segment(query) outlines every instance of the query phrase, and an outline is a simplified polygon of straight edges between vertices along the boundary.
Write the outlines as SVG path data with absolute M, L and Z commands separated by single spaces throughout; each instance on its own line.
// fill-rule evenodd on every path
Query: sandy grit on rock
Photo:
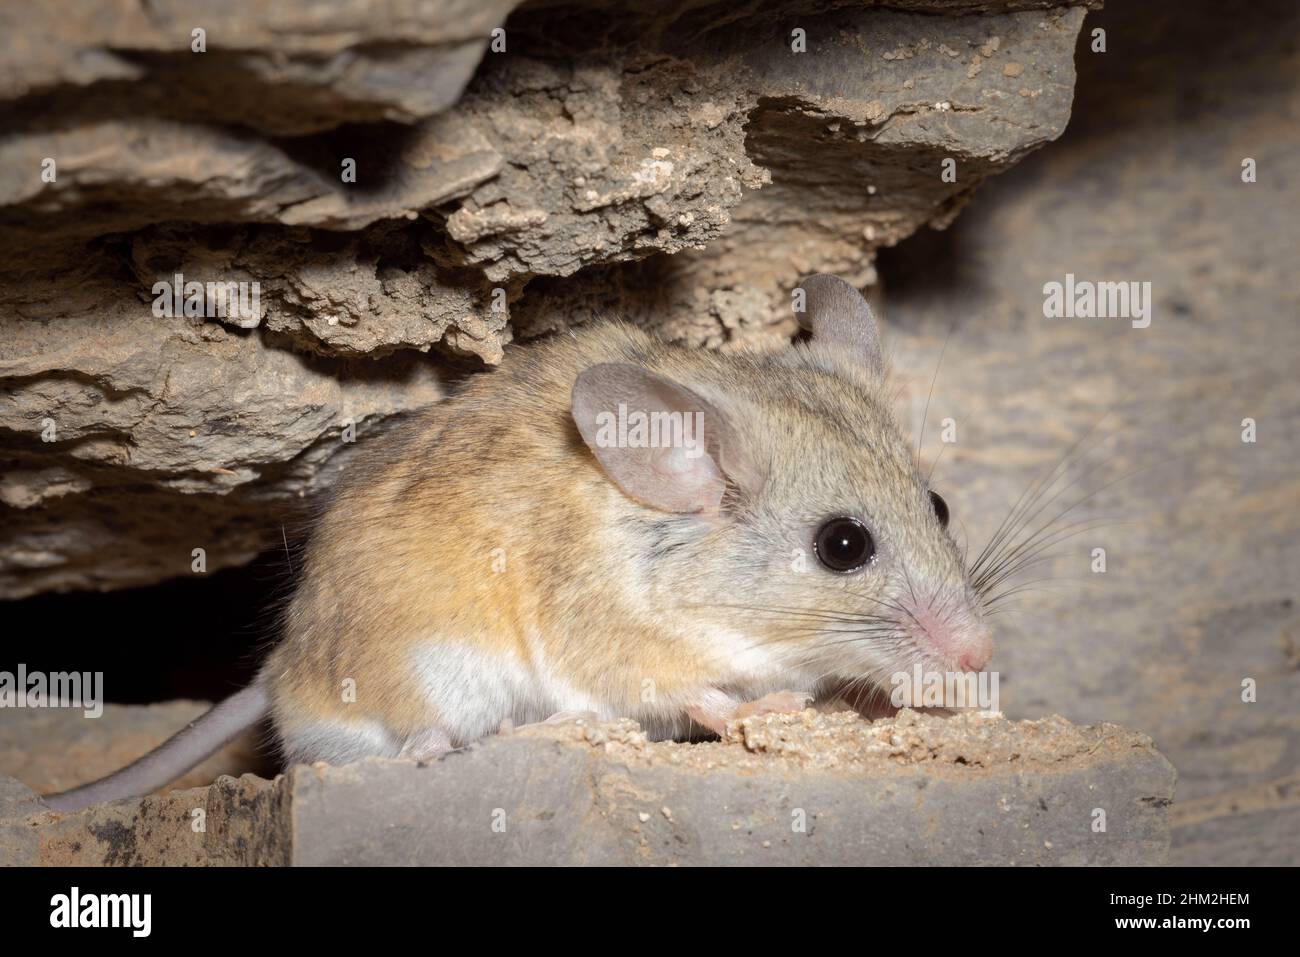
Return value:
M 522 728 L 516 734 L 599 748 L 612 757 L 632 763 L 669 764 L 692 770 L 768 770 L 775 766 L 860 773 L 911 765 L 941 773 L 975 774 L 1012 765 L 1038 769 L 1087 764 L 1109 754 L 1119 757 L 1129 750 L 1153 746 L 1148 736 L 1109 724 L 1080 727 L 1057 715 L 1034 720 L 1011 721 L 1000 713 L 972 712 L 943 715 L 904 710 L 894 717 L 868 720 L 853 712 L 822 713 L 809 709 L 799 713 L 755 716 L 731 722 L 723 740 L 694 743 L 651 741 L 633 720 L 602 722 L 583 720 Z

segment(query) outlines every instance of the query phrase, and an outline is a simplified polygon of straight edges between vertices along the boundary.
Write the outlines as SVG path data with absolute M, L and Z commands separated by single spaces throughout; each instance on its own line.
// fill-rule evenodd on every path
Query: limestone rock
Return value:
M 843 865 L 1156 865 L 1167 856 L 1174 771 L 1146 737 L 1109 724 L 1083 728 L 1057 718 L 1012 723 L 999 716 L 968 714 L 946 719 L 909 712 L 868 723 L 853 714 L 806 713 L 745 718 L 724 741 L 693 744 L 648 741 L 633 722 L 556 724 L 493 737 L 429 764 L 373 759 L 342 766 L 295 766 L 272 782 L 252 775 L 220 778 L 214 785 L 60 814 L 46 810 L 16 783 L 0 777 L 0 863 L 86 864 L 407 865 L 706 864 Z M 1106 811 L 1106 831 L 1092 829 L 1098 807 Z

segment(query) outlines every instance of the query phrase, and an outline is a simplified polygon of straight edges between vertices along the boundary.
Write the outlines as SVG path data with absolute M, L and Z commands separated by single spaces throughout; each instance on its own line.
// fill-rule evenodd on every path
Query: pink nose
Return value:
M 946 662 L 964 671 L 975 672 L 983 670 L 994 652 L 992 638 L 984 623 L 965 614 L 957 615 L 936 612 L 930 603 L 904 603 L 905 616 L 904 625 L 918 644 L 935 652 Z
M 978 635 L 972 636 L 960 655 L 958 659 L 959 667 L 964 671 L 977 672 L 983 670 L 992 656 L 994 648 L 991 637 L 985 632 L 981 631 Z

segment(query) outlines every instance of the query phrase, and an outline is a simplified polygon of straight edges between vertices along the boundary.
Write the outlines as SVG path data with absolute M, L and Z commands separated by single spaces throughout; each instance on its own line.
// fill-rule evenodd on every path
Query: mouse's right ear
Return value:
M 678 514 L 714 510 L 721 504 L 728 477 L 744 488 L 753 488 L 758 476 L 747 466 L 730 424 L 715 406 L 695 392 L 659 374 L 631 363 L 600 363 L 580 372 L 572 388 L 571 407 L 576 427 L 608 476 L 629 496 L 650 507 Z
M 812 331 L 812 340 L 818 351 L 833 349 L 879 376 L 883 376 L 884 366 L 878 328 L 874 313 L 858 289 L 839 277 L 828 274 L 816 274 L 804 280 L 798 288 L 803 291 L 803 311 L 795 313 L 801 326 Z

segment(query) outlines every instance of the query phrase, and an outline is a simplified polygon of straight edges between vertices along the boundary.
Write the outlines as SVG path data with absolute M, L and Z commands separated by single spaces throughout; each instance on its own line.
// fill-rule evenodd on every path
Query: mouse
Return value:
M 831 687 L 885 688 L 890 675 L 921 665 L 929 672 L 983 671 L 994 649 L 982 596 L 949 529 L 948 503 L 930 487 L 889 405 L 880 332 L 873 311 L 858 289 L 835 275 L 815 275 L 801 282 L 800 324 L 811 334 L 776 351 L 710 351 L 674 344 L 619 320 L 600 321 L 509 349 L 501 364 L 357 452 L 310 532 L 279 640 L 254 680 L 135 763 L 99 781 L 43 798 L 58 811 L 158 790 L 267 715 L 286 765 L 324 761 L 335 765 L 373 756 L 432 760 L 504 729 L 577 715 L 633 719 L 655 738 L 724 732 L 728 721 L 751 714 L 798 711 Z

